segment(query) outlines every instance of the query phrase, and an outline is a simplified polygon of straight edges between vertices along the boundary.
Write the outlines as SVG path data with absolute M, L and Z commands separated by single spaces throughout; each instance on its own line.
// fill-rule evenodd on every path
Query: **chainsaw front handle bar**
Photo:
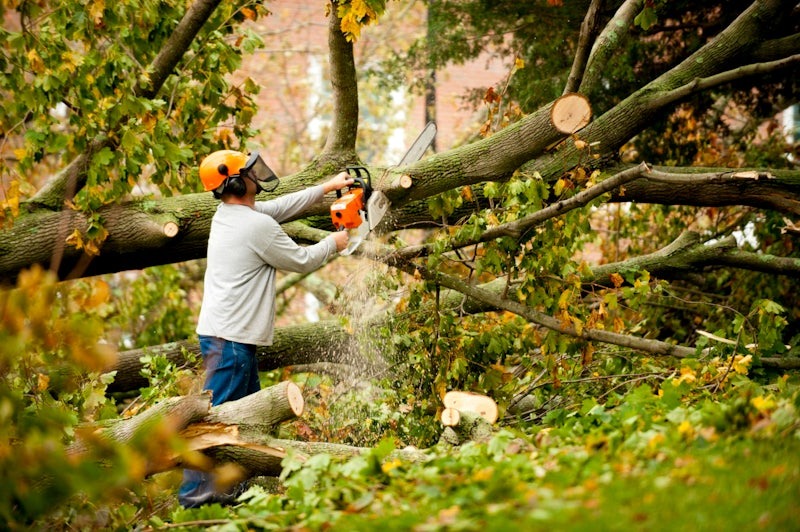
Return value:
M 354 183 L 347 188 L 349 190 L 357 186 L 363 189 L 364 193 L 364 203 L 368 200 L 372 193 L 371 180 L 371 176 L 366 167 L 360 166 L 347 166 L 346 169 L 347 173 L 354 179 Z M 342 194 L 341 190 L 336 190 L 337 198 L 341 198 Z M 366 181 L 363 177 L 366 176 Z

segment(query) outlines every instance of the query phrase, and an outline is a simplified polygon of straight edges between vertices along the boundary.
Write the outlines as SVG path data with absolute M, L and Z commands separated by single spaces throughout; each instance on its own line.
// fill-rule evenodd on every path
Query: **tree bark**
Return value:
M 278 424 L 297 417 L 303 413 L 304 401 L 298 386 L 289 380 L 237 400 L 211 407 L 211 392 L 166 399 L 141 414 L 125 419 L 115 420 L 110 426 L 98 428 L 85 427 L 78 430 L 78 437 L 68 450 L 68 454 L 81 454 L 87 452 L 93 441 L 103 440 L 121 444 L 130 444 L 133 440 L 156 430 L 157 425 L 164 427 L 159 433 L 167 432 L 178 435 L 186 441 L 189 451 L 200 451 L 221 446 L 239 446 L 280 460 L 286 456 L 284 449 L 274 447 L 261 441 L 261 435 L 270 433 Z M 147 447 L 151 454 L 148 458 L 147 475 L 173 468 L 183 463 L 184 458 L 170 451 L 166 439 Z
M 336 320 L 276 328 L 272 347 L 259 346 L 257 350 L 260 372 L 288 366 L 321 362 L 354 363 L 355 359 L 351 336 Z M 130 391 L 147 386 L 147 380 L 141 374 L 142 365 L 140 358 L 146 355 L 165 356 L 168 360 L 180 366 L 186 362 L 185 351 L 200 356 L 199 343 L 195 340 L 187 340 L 162 345 L 120 352 L 115 365 L 110 371 L 117 371 L 114 381 L 108 388 L 109 394 Z
M 442 423 L 445 427 L 440 438 L 440 442 L 455 446 L 460 445 L 469 441 L 479 442 L 485 442 L 492 438 L 492 428 L 488 421 L 478 414 L 474 412 L 466 411 L 458 411 L 457 421 L 453 422 L 448 418 L 448 423 Z
M 112 209 L 101 209 L 100 213 L 109 223 L 109 238 L 99 257 L 88 258 L 74 248 L 64 247 L 63 240 L 75 228 L 84 227 L 82 217 L 74 213 L 34 212 L 20 216 L 14 227 L 0 233 L 0 282 L 13 282 L 21 269 L 37 264 L 47 266 L 53 257 L 64 253 L 58 273 L 63 278 L 84 262 L 89 263 L 85 270 L 72 274 L 86 276 L 194 259 L 204 256 L 209 223 L 215 203 L 208 194 L 159 200 L 159 211 L 174 217 L 178 232 L 166 246 L 136 233 L 128 236 L 113 220 L 148 211 L 144 203 L 132 202 Z M 589 162 L 585 150 L 578 150 L 571 142 L 563 142 L 555 152 L 547 153 L 546 149 L 565 137 L 549 123 L 551 103 L 486 139 L 430 157 L 398 172 L 390 169 L 379 185 L 390 198 L 395 213 L 405 205 L 460 186 L 490 180 L 504 180 L 521 167 L 526 172 L 538 171 L 545 179 L 552 179 L 577 165 Z M 599 143 L 599 155 L 614 154 L 621 145 L 647 126 L 657 116 L 677 101 L 664 96 L 699 79 L 708 78 L 738 67 L 762 45 L 761 35 L 769 35 L 770 22 L 794 5 L 787 0 L 772 0 L 755 3 L 725 30 L 698 52 L 627 98 L 583 129 L 578 136 L 589 144 Z M 748 204 L 747 195 L 719 194 L 720 187 L 705 183 L 677 199 L 663 194 L 669 187 L 643 189 L 631 188 L 629 197 L 641 202 L 698 203 L 697 197 L 705 198 L 716 206 L 727 200 L 732 204 Z M 768 193 L 764 183 L 750 183 L 746 192 L 757 194 L 756 205 L 796 213 L 797 188 L 782 189 L 770 183 Z M 284 193 L 324 177 L 325 167 L 315 174 L 304 173 L 302 178 L 283 180 L 279 193 Z M 322 206 L 307 215 L 325 215 L 326 206 Z M 778 190 L 785 190 L 789 199 L 783 202 L 777 196 Z M 403 176 L 408 176 L 414 184 L 405 189 Z M 796 40 L 788 39 L 782 49 L 796 45 Z M 35 249 L 26 246 L 26 242 L 36 242 Z M 596 59 L 602 51 L 598 49 L 592 54 Z M 327 223 L 322 216 L 319 227 Z M 373 175 L 382 175 L 373 169 Z
M 337 7 L 335 2 L 330 2 L 330 8 L 328 34 L 329 57 L 331 76 L 331 84 L 333 91 L 333 122 L 322 153 L 320 157 L 321 161 L 338 161 L 338 168 L 344 168 L 345 164 L 357 160 L 356 149 L 356 142 L 358 122 L 358 97 L 357 80 L 352 43 L 347 41 L 344 34 L 341 30 L 341 20 L 337 15 Z
M 608 61 L 614 55 L 615 51 L 620 49 L 626 45 L 630 30 L 633 26 L 633 19 L 640 10 L 645 0 L 626 0 L 611 19 L 594 42 L 578 88 L 578 92 L 591 95 L 602 78 Z
M 678 168 L 654 167 L 648 178 L 627 183 L 624 189 L 612 192 L 610 202 L 629 202 L 702 206 L 718 206 L 741 205 L 777 211 L 794 216 L 800 214 L 800 172 L 789 170 L 740 169 Z
M 597 32 L 601 14 L 605 0 L 592 0 L 582 23 L 576 52 L 574 58 L 572 67 L 563 93 L 578 92 L 581 84 L 594 40 Z
M 111 426 L 100 428 L 83 428 L 78 431 L 78 440 L 67 450 L 70 455 L 86 453 L 95 441 L 102 440 L 126 445 L 143 434 L 151 432 L 158 422 L 185 441 L 188 453 L 178 454 L 172 452 L 167 443 L 152 442 L 147 448 L 149 453 L 146 476 L 181 466 L 198 467 L 209 470 L 220 463 L 232 462 L 243 468 L 248 476 L 279 476 L 282 470 L 282 461 L 292 449 L 301 461 L 321 452 L 340 458 L 352 457 L 369 451 L 365 448 L 319 442 L 306 442 L 273 438 L 270 434 L 281 423 L 303 415 L 304 401 L 298 386 L 288 380 L 237 400 L 211 407 L 211 393 L 166 399 L 143 413 L 127 419 L 116 420 Z M 412 448 L 394 451 L 391 456 L 411 461 L 426 460 L 425 452 Z M 196 458 L 191 452 L 199 452 L 212 459 L 212 463 Z
M 591 268 L 591 273 L 582 277 L 582 284 L 589 291 L 599 286 L 614 287 L 612 275 L 632 271 L 648 270 L 654 278 L 674 279 L 693 273 L 721 267 L 737 267 L 779 275 L 800 276 L 800 259 L 776 257 L 740 251 L 732 238 L 723 239 L 711 245 L 706 245 L 695 232 L 686 232 L 668 246 L 656 252 L 621 262 L 605 264 Z M 287 366 L 319 363 L 358 364 L 358 347 L 351 334 L 336 320 L 276 328 L 273 346 L 258 348 L 259 370 L 266 371 Z M 140 373 L 142 366 L 140 358 L 148 354 L 165 356 L 172 362 L 181 366 L 185 360 L 184 350 L 199 355 L 199 347 L 196 341 L 188 340 L 121 352 L 114 367 L 108 369 L 116 372 L 115 380 L 108 388 L 109 394 L 134 390 L 147 385 L 147 380 Z M 503 294 L 513 295 L 513 290 L 507 290 L 507 279 L 500 279 L 463 291 L 446 284 L 452 291 L 444 292 L 439 303 L 441 308 L 458 309 L 466 315 L 505 308 L 504 303 L 519 305 L 516 301 L 504 299 Z M 631 347 L 656 354 L 667 354 L 672 345 L 613 334 L 604 340 L 599 337 L 587 338 Z M 800 367 L 800 359 L 792 358 L 765 357 L 760 360 L 763 367 L 787 369 Z M 532 309 L 522 306 L 523 315 L 538 316 L 533 321 L 547 327 L 563 328 L 563 324 L 555 318 L 538 314 Z M 412 257 L 412 253 L 381 253 L 385 259 L 400 267 Z M 370 319 L 368 327 L 381 326 L 391 315 L 379 315 Z M 694 351 L 687 348 L 680 348 L 686 357 Z M 476 297 L 470 292 L 474 288 L 482 296 Z

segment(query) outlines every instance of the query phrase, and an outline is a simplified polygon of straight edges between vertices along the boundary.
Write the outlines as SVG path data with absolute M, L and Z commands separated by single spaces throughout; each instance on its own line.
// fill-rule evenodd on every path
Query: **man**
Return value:
M 257 345 L 267 346 L 272 344 L 275 309 L 275 282 L 277 269 L 301 273 L 310 272 L 320 267 L 331 257 L 346 247 L 348 240 L 347 231 L 335 232 L 313 246 L 299 246 L 283 230 L 279 224 L 321 201 L 325 193 L 341 189 L 354 182 L 344 171 L 323 184 L 264 202 L 256 201 L 257 192 L 274 190 L 278 179 L 256 152 L 250 156 L 231 150 L 222 150 L 209 155 L 200 163 L 200 177 L 205 189 L 221 201 L 212 219 L 208 243 L 207 267 L 204 279 L 204 293 L 197 328 L 206 374 L 204 389 L 212 391 L 212 406 L 241 398 L 260 390 L 256 354 Z M 179 503 L 185 507 L 195 507 L 214 502 L 229 503 L 234 499 L 231 495 L 217 492 L 211 476 L 195 470 L 185 470 L 183 483 L 179 492 Z

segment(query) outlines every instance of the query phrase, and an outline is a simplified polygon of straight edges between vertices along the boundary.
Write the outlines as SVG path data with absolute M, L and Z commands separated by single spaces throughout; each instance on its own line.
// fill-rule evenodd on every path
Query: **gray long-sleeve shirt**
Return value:
M 323 198 L 324 188 L 320 185 L 264 202 L 257 202 L 254 209 L 244 205 L 221 203 L 212 219 L 208 244 L 207 265 L 204 280 L 204 294 L 196 332 L 200 335 L 214 336 L 241 343 L 260 345 L 272 345 L 275 302 L 276 269 L 301 273 L 309 272 L 318 268 L 337 251 L 334 239 L 330 236 L 312 246 L 299 246 L 284 232 L 279 223 L 303 211 Z

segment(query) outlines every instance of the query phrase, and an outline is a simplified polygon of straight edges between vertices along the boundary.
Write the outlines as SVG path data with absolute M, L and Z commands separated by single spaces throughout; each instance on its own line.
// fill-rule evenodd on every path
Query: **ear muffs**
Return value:
M 242 197 L 246 194 L 247 190 L 246 184 L 242 178 L 237 175 L 237 176 L 228 177 L 225 182 L 223 188 L 223 193 L 229 193 L 237 197 Z

